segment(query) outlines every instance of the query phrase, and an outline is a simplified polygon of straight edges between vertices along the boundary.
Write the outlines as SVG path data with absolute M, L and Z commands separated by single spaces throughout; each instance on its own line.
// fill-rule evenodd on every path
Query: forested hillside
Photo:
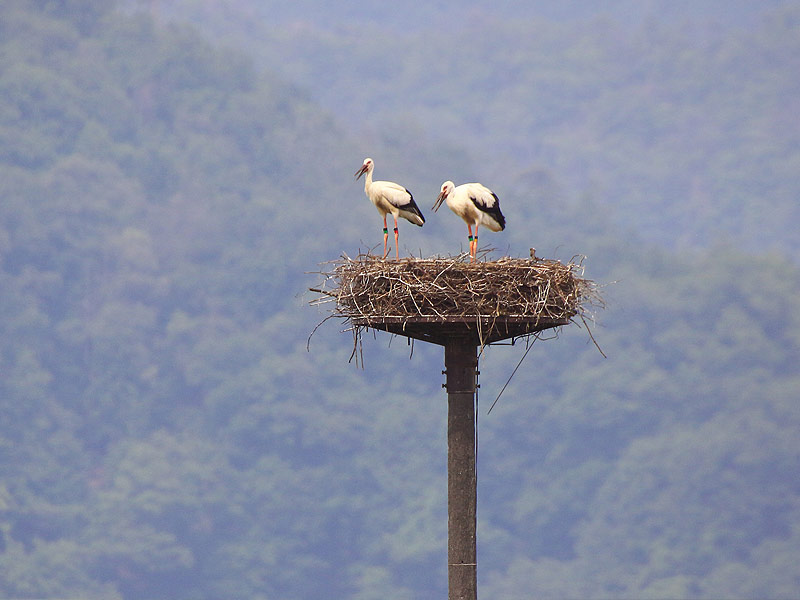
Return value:
M 334 4 L 321 3 L 316 11 L 278 10 L 257 0 L 238 0 L 236 9 L 181 0 L 165 0 L 163 5 L 188 16 L 229 43 L 247 47 L 263 63 L 292 77 L 357 129 L 392 140 L 405 137 L 430 138 L 470 150 L 483 175 L 504 182 L 533 167 L 551 168 L 573 196 L 593 197 L 620 227 L 637 231 L 647 239 L 674 248 L 708 247 L 731 236 L 752 251 L 797 252 L 800 248 L 798 196 L 800 189 L 800 128 L 797 81 L 800 70 L 800 11 L 796 3 L 699 2 L 529 3 L 443 3 L 407 10 L 405 18 L 373 6 L 354 15 Z M 558 24 L 541 17 L 559 18 Z
M 450 214 L 428 214 L 442 179 L 481 179 L 499 192 L 510 227 L 484 240 L 511 254 L 586 255 L 586 276 L 602 282 L 607 305 L 593 329 L 607 360 L 576 324 L 534 347 L 490 416 L 485 410 L 523 353 L 520 347 L 491 347 L 482 358 L 479 430 L 479 584 L 481 597 L 510 600 L 529 597 L 786 598 L 800 590 L 800 440 L 800 271 L 796 259 L 797 126 L 788 113 L 797 60 L 797 11 L 779 9 L 749 28 L 727 29 L 710 55 L 682 42 L 677 28 L 638 49 L 635 34 L 582 36 L 566 24 L 495 21 L 492 39 L 470 36 L 470 20 L 459 21 L 476 54 L 499 54 L 516 40 L 502 93 L 488 105 L 448 91 L 464 69 L 484 69 L 477 88 L 500 76 L 489 61 L 473 62 L 419 30 L 386 29 L 383 45 L 304 28 L 277 30 L 250 12 L 253 39 L 220 42 L 181 20 L 180 4 L 160 3 L 162 14 L 90 0 L 5 0 L 0 15 L 0 598 L 196 599 L 442 598 L 446 588 L 445 404 L 440 385 L 441 350 L 382 337 L 364 339 L 365 369 L 348 364 L 352 339 L 331 321 L 306 338 L 327 313 L 306 306 L 319 263 L 379 244 L 381 222 L 352 175 L 367 153 L 376 159 L 376 175 L 407 183 L 429 220 L 425 227 L 401 230 L 401 253 L 457 252 L 464 243 L 463 226 Z M 645 99 L 705 84 L 709 56 L 728 57 L 739 66 L 716 69 L 703 93 L 736 94 L 730 114 L 715 114 L 716 101 L 652 106 Z M 395 86 L 438 82 L 421 110 L 379 89 L 393 51 L 402 68 L 388 70 Z M 642 191 L 672 169 L 683 183 L 702 172 L 709 200 L 680 188 Z M 356 55 L 375 66 L 373 86 L 338 60 Z M 670 56 L 685 59 L 686 79 L 667 79 Z M 548 118 L 540 151 L 520 143 Z M 563 104 L 541 94 L 544 79 L 563 91 Z M 649 127 L 666 133 L 669 143 L 653 145 Z M 364 125 L 353 132 L 353 114 L 364 114 Z

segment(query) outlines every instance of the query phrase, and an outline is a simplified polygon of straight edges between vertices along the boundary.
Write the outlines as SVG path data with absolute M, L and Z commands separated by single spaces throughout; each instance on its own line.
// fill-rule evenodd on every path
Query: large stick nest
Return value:
M 570 321 L 578 315 L 582 320 L 589 306 L 602 306 L 602 300 L 593 281 L 582 278 L 583 268 L 580 260 L 574 259 L 568 263 L 537 258 L 523 259 L 506 257 L 491 261 L 470 263 L 467 256 L 405 259 L 398 261 L 386 260 L 370 254 L 360 254 L 355 260 L 345 256 L 328 264 L 331 269 L 320 273 L 325 279 L 322 288 L 310 290 L 322 294 L 314 303 L 335 301 L 333 315 L 361 324 L 388 318 L 436 318 L 444 321 L 455 318 L 471 318 L 475 319 L 505 317 Z

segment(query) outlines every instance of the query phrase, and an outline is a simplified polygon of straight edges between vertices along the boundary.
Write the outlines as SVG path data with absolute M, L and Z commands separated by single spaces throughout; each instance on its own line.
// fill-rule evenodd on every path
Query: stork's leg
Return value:
M 472 226 L 469 222 L 468 225 L 468 230 L 469 234 L 468 238 L 469 242 L 469 251 L 471 259 L 470 262 L 472 262 L 473 258 L 473 239 Z
M 394 220 L 394 232 L 395 240 L 396 258 L 399 262 L 399 235 L 397 222 L 397 218 L 395 215 Z
M 475 231 L 473 241 L 473 252 L 472 250 L 473 262 L 476 258 L 477 251 L 478 245 L 478 224 L 476 224 L 475 227 Z
M 385 259 L 387 254 L 388 234 L 388 229 L 387 225 L 386 216 L 384 213 L 383 218 L 383 222 L 384 226 L 383 230 L 384 236 L 384 244 L 383 259 Z

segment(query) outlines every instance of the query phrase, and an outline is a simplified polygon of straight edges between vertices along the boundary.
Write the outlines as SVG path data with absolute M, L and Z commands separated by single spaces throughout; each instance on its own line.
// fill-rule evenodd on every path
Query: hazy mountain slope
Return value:
M 596 3 L 562 3 L 559 16 L 541 4 L 472 3 L 465 8 L 439 3 L 409 14 L 413 27 L 377 6 L 364 11 L 318 3 L 313 10 L 287 11 L 245 1 L 223 8 L 172 1 L 162 4 L 163 15 L 193 19 L 225 42 L 245 46 L 264 63 L 304 87 L 364 135 L 376 134 L 410 143 L 419 137 L 444 141 L 473 155 L 476 169 L 465 177 L 486 180 L 502 194 L 520 170 L 542 166 L 553 171 L 574 195 L 590 196 L 622 226 L 669 248 L 704 247 L 729 237 L 755 251 L 771 250 L 795 252 L 800 246 L 796 227 L 800 130 L 797 122 L 798 10 L 792 3 L 617 3 L 598 9 Z
M 24 598 L 311 598 L 441 598 L 446 586 L 445 404 L 441 384 L 442 349 L 379 336 L 364 339 L 365 370 L 348 364 L 353 338 L 328 321 L 306 347 L 308 334 L 327 314 L 305 305 L 318 262 L 380 241 L 379 219 L 352 175 L 366 152 L 374 153 L 381 175 L 409 183 L 426 213 L 445 171 L 463 179 L 476 169 L 463 149 L 403 134 L 414 129 L 406 114 L 397 117 L 393 129 L 354 138 L 304 92 L 235 51 L 217 48 L 189 27 L 116 13 L 106 4 L 77 0 L 65 4 L 17 1 L 1 4 L 0 91 L 0 452 L 0 596 Z M 782 256 L 741 252 L 730 244 L 690 253 L 668 253 L 616 228 L 604 205 L 574 196 L 551 170 L 534 167 L 512 179 L 501 196 L 510 227 L 489 240 L 520 255 L 530 243 L 549 256 L 587 252 L 587 276 L 610 282 L 595 334 L 609 358 L 604 360 L 577 325 L 535 346 L 490 418 L 483 413 L 523 352 L 520 347 L 492 347 L 482 359 L 479 429 L 481 593 L 495 598 L 587 596 L 783 597 L 795 586 L 798 516 L 797 367 L 800 356 L 800 272 Z M 408 248 L 456 250 L 463 241 L 463 228 L 451 214 L 437 214 L 421 229 L 404 228 Z

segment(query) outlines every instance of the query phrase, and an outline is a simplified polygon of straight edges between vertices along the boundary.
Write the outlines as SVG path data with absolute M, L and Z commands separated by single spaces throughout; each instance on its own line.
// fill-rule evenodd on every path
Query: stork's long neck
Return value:
M 365 179 L 364 190 L 365 188 L 365 193 L 369 194 L 369 189 L 373 183 L 373 179 L 372 175 L 373 169 L 371 168 L 367 170 Z

